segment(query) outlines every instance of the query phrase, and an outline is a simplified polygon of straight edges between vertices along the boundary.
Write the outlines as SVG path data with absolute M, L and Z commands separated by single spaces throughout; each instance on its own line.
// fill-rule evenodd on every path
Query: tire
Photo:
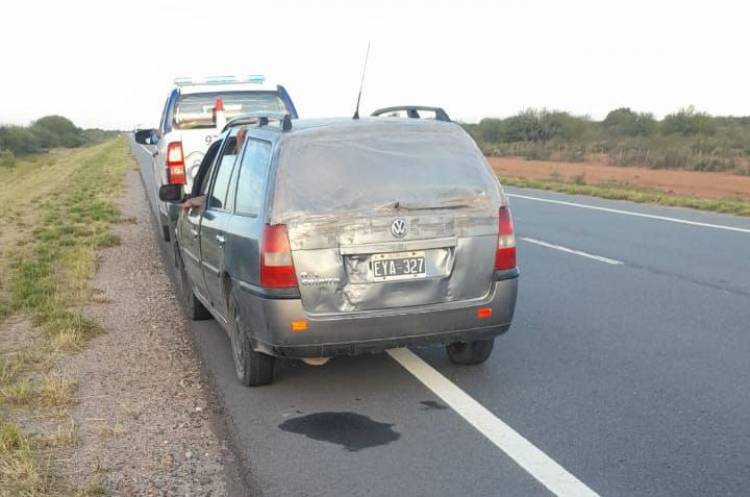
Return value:
M 244 385 L 252 387 L 271 384 L 273 382 L 275 359 L 274 357 L 253 350 L 249 337 L 241 325 L 241 319 L 234 299 L 230 296 L 228 329 L 237 379 Z
M 199 321 L 212 319 L 212 316 L 208 310 L 203 304 L 195 295 L 192 284 L 184 266 L 178 245 L 174 243 L 175 262 L 177 273 L 178 292 L 182 305 L 184 311 L 188 319 L 195 321 Z
M 477 365 L 486 361 L 490 356 L 493 349 L 495 339 L 494 338 L 473 341 L 469 342 L 456 342 L 446 346 L 446 350 L 449 358 L 453 363 L 463 365 Z

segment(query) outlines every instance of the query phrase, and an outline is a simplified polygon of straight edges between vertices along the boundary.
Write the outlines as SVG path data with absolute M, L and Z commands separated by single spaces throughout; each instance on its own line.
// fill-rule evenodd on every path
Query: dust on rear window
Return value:
M 217 98 L 222 98 L 227 119 L 249 112 L 260 111 L 269 111 L 278 112 L 286 110 L 284 104 L 275 92 L 246 91 L 248 92 L 213 92 L 182 95 L 177 104 L 174 115 L 174 126 L 179 129 L 209 128 L 214 127 L 213 110 Z
M 455 126 L 421 124 L 415 125 L 391 123 L 387 125 L 376 124 L 338 129 L 334 126 L 304 135 L 290 137 L 280 149 L 274 206 L 274 218 L 281 219 L 304 215 L 370 212 L 381 209 L 407 209 L 423 210 L 475 206 L 497 205 L 499 201 L 499 185 L 477 146 L 463 130 Z

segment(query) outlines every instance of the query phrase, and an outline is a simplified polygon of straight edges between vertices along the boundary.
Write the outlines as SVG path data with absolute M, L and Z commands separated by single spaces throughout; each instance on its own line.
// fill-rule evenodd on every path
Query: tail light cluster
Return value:
M 293 263 L 291 251 L 287 229 L 285 225 L 266 225 L 262 234 L 260 261 L 260 283 L 263 288 L 292 288 L 298 286 L 295 269 Z
M 516 267 L 516 246 L 513 223 L 510 211 L 507 206 L 502 206 L 499 211 L 499 232 L 495 260 L 495 270 L 508 270 Z
M 167 179 L 169 184 L 173 184 L 182 185 L 186 184 L 186 176 L 184 156 L 181 142 L 173 142 L 168 144 L 166 155 Z

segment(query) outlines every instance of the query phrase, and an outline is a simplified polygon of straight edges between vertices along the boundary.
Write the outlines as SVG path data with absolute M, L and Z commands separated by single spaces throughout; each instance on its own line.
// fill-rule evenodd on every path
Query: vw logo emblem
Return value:
M 406 235 L 407 231 L 407 225 L 405 219 L 401 218 L 396 218 L 392 223 L 391 228 L 391 232 L 394 237 L 398 238 L 402 238 Z

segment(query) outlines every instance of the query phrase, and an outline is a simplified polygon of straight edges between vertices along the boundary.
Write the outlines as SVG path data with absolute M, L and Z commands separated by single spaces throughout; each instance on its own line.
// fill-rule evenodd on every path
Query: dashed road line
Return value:
M 620 265 L 624 264 L 622 261 L 577 250 L 531 238 L 525 237 L 518 237 L 523 241 L 552 249 L 584 257 L 601 262 L 613 265 Z

